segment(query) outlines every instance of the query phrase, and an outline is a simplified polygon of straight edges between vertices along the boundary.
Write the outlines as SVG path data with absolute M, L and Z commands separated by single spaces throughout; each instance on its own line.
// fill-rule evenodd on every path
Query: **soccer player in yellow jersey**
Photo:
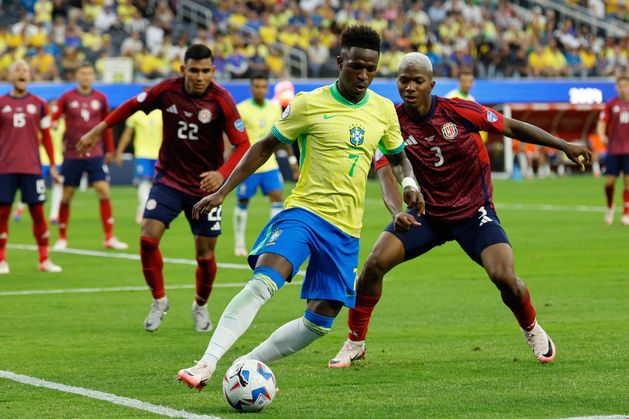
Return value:
M 380 36 L 368 26 L 350 26 L 342 33 L 340 54 L 337 58 L 339 77 L 335 83 L 296 96 L 273 127 L 270 133 L 254 144 L 219 190 L 198 202 L 193 209 L 193 217 L 197 217 L 221 204 L 228 193 L 264 163 L 283 144 L 298 142 L 300 149 L 300 177 L 295 188 L 285 202 L 285 209 L 270 221 L 260 235 L 249 257 L 249 263 L 254 269 L 251 279 L 241 292 L 234 297 L 225 310 L 202 358 L 195 366 L 179 371 L 178 378 L 187 385 L 201 390 L 208 382 L 222 356 L 249 327 L 258 311 L 286 281 L 291 281 L 304 261 L 310 258 L 300 297 L 308 301 L 305 314 L 279 328 L 264 342 L 240 359 L 251 358 L 267 363 L 297 352 L 330 331 L 334 319 L 343 306 L 354 307 L 356 295 L 354 285 L 357 271 L 359 239 L 362 223 L 366 182 L 372 159 L 378 148 L 388 157 L 397 179 L 404 187 L 405 202 L 423 214 L 423 201 L 409 162 L 406 157 L 396 112 L 392 102 L 368 89 L 376 73 L 380 51 Z M 417 225 L 412 216 L 398 215 L 407 228 Z
M 135 171 L 135 176 L 138 182 L 138 206 L 136 212 L 136 223 L 141 224 L 143 218 L 144 208 L 146 204 L 155 174 L 155 167 L 162 142 L 163 133 L 162 114 L 161 110 L 155 109 L 147 115 L 142 111 L 138 111 L 128 118 L 125 124 L 125 129 L 122 134 L 115 153 L 115 162 L 118 167 L 122 166 L 122 154 L 133 137 L 134 141 Z
M 236 256 L 247 256 L 248 252 L 246 248 L 245 239 L 249 201 L 256 193 L 258 188 L 262 189 L 263 194 L 268 195 L 271 205 L 270 214 L 271 218 L 283 210 L 283 179 L 276 159 L 273 155 L 253 174 L 240 184 L 236 190 L 238 201 L 234 209 L 234 215 L 233 219 L 235 247 L 234 252 Z M 273 123 L 279 119 L 282 113 L 280 105 L 266 98 L 269 90 L 268 75 L 258 72 L 251 77 L 251 87 L 252 97 L 238 104 L 237 107 L 248 133 L 251 143 L 261 140 L 270 130 Z M 289 160 L 295 176 L 298 174 L 297 161 L 292 152 L 292 147 L 288 146 Z

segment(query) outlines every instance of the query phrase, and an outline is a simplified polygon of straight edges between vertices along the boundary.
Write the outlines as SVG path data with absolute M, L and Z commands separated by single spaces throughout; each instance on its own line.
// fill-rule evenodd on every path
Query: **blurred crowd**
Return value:
M 614 76 L 627 71 L 629 56 L 629 37 L 615 38 L 557 14 L 554 10 L 531 6 L 522 10 L 503 0 L 286 0 L 223 0 L 196 2 L 212 9 L 212 21 L 197 24 L 176 19 L 177 0 L 3 0 L 0 21 L 0 73 L 3 78 L 10 63 L 21 58 L 29 60 L 36 80 L 73 80 L 75 69 L 84 59 L 94 62 L 98 71 L 102 71 L 105 58 L 123 56 L 133 60 L 135 81 L 153 80 L 178 73 L 184 49 L 192 43 L 206 43 L 214 51 L 218 80 L 248 77 L 252 72 L 267 71 L 273 78 L 293 77 L 281 46 L 289 46 L 303 52 L 307 57 L 309 77 L 334 77 L 337 73 L 335 58 L 338 53 L 338 35 L 347 24 L 367 23 L 380 32 L 383 40 L 379 76 L 392 78 L 402 56 L 407 52 L 419 51 L 429 55 L 437 76 L 456 77 L 463 68 L 473 70 L 477 78 L 566 77 Z M 629 23 L 629 14 L 624 0 L 564 0 L 568 6 L 581 7 L 593 16 Z

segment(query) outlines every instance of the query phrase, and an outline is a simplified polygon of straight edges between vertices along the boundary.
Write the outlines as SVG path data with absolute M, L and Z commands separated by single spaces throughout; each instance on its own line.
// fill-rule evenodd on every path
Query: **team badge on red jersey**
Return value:
M 212 118 L 212 114 L 210 110 L 208 109 L 201 109 L 199 112 L 198 117 L 199 121 L 205 124 L 206 123 L 208 123 Z
M 350 144 L 354 147 L 359 147 L 364 141 L 365 129 L 358 125 L 352 125 L 349 130 L 350 134 Z
M 449 140 L 453 139 L 458 135 L 458 131 L 457 127 L 454 123 L 450 122 L 448 122 L 442 126 L 441 130 L 444 138 Z
M 33 104 L 27 104 L 26 107 L 26 111 L 30 114 L 35 114 L 37 111 L 37 107 Z
M 96 111 L 100 109 L 100 102 L 97 100 L 92 100 L 90 103 L 91 108 Z

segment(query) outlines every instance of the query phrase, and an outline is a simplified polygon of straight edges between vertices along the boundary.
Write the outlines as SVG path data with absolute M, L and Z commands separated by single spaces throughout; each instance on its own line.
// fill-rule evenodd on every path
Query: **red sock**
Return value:
M 8 238 L 8 229 L 9 219 L 11 212 L 11 204 L 0 204 L 0 261 L 6 260 L 6 246 Z
M 534 307 L 531 301 L 529 292 L 527 288 L 525 295 L 519 302 L 509 299 L 502 295 L 502 300 L 511 310 L 515 316 L 521 328 L 528 331 L 532 330 L 535 324 L 536 312 Z
M 625 190 L 623 193 L 623 215 L 625 215 L 629 214 L 629 190 Z
M 163 261 L 161 253 L 159 249 L 159 240 L 141 236 L 140 241 L 140 249 L 142 268 L 143 273 L 147 284 L 151 290 L 154 299 L 163 298 L 165 295 L 163 273 Z
M 112 210 L 111 203 L 109 199 L 100 200 L 100 211 L 101 219 L 105 236 L 105 240 L 109 240 L 113 235 L 113 228 L 114 222 Z
M 354 308 L 349 310 L 348 319 L 349 332 L 348 335 L 349 340 L 356 341 L 364 341 L 368 330 L 369 322 L 373 311 L 381 296 L 367 296 L 358 294 L 356 298 L 356 303 Z
M 613 204 L 614 186 L 613 183 L 612 185 L 605 185 L 605 192 L 607 200 L 607 206 L 608 208 L 612 208 Z
M 212 289 L 216 274 L 217 268 L 215 257 L 214 256 L 207 258 L 196 258 L 198 265 L 196 271 L 196 301 L 198 305 L 205 305 L 209 299 Z
M 37 243 L 39 252 L 39 261 L 40 263 L 48 259 L 49 233 L 47 223 L 44 214 L 44 208 L 42 203 L 28 205 L 33 222 L 33 233 Z
M 70 208 L 69 203 L 61 202 L 59 210 L 59 238 L 67 241 L 67 229 L 69 220 L 70 212 Z

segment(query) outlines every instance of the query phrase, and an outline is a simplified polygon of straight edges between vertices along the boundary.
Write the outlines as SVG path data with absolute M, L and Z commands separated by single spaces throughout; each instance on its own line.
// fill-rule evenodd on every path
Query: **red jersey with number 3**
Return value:
M 23 97 L 13 97 L 8 94 L 0 97 L 0 174 L 26 174 L 41 175 L 41 164 L 39 156 L 39 137 L 40 129 L 50 128 L 50 119 L 47 106 L 44 100 L 30 93 Z
M 504 118 L 500 113 L 471 101 L 456 99 L 449 99 L 433 96 L 430 112 L 422 119 L 412 119 L 406 112 L 402 103 L 396 107 L 403 137 L 406 143 L 405 152 L 413 168 L 426 202 L 426 213 L 449 223 L 469 218 L 475 215 L 481 206 L 492 205 L 492 192 L 490 159 L 478 131 L 502 132 L 504 122 Z M 376 169 L 388 164 L 385 158 L 376 161 Z
M 88 94 L 82 94 L 75 89 L 62 95 L 58 103 L 58 110 L 53 116 L 53 120 L 57 120 L 63 115 L 65 119 L 66 129 L 63 136 L 64 150 L 64 158 L 75 159 L 85 159 L 103 156 L 103 138 L 95 145 L 88 155 L 81 156 L 76 150 L 76 146 L 81 137 L 102 121 L 109 114 L 109 106 L 105 95 L 99 91 L 93 90 Z
M 608 153 L 611 155 L 629 155 L 629 101 L 622 101 L 618 98 L 614 98 L 607 103 L 600 115 L 600 119 L 607 123 L 608 147 Z
M 184 78 L 180 78 L 163 80 L 147 92 L 143 92 L 131 101 L 132 107 L 130 111 L 141 110 L 148 114 L 155 109 L 162 110 L 163 126 L 163 139 L 156 168 L 156 178 L 159 182 L 188 194 L 198 196 L 207 195 L 200 188 L 200 173 L 217 170 L 224 164 L 224 153 L 225 149 L 223 135 L 226 134 L 232 145 L 249 142 L 245 127 L 230 92 L 212 82 L 206 92 L 200 96 L 191 96 L 184 91 Z

